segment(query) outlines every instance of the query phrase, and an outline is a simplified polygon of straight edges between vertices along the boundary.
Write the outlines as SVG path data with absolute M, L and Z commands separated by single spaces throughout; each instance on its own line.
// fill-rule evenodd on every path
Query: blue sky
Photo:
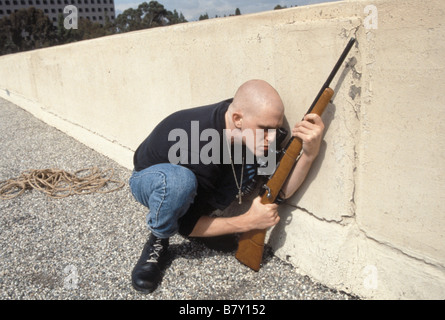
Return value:
M 339 0 L 156 0 L 160 3 L 168 10 L 173 11 L 175 8 L 178 12 L 182 12 L 187 20 L 192 21 L 197 20 L 200 15 L 203 14 L 208 13 L 209 17 L 229 15 L 230 14 L 234 14 L 236 8 L 239 8 L 242 14 L 245 14 L 272 10 L 277 5 L 286 6 L 288 7 L 297 5 L 299 6 L 324 2 L 335 1 Z M 114 0 L 116 12 L 116 16 L 130 7 L 135 8 L 141 3 L 145 1 L 143 0 Z M 149 3 L 151 0 L 144 0 Z

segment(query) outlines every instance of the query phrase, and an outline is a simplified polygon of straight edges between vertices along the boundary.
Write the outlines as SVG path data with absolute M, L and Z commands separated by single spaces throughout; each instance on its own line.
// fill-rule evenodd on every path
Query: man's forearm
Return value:
M 278 204 L 262 204 L 260 195 L 253 200 L 253 201 L 248 211 L 240 215 L 232 217 L 214 217 L 204 216 L 199 219 L 190 236 L 195 237 L 208 237 L 236 233 L 243 233 L 252 230 L 257 229 L 261 230 L 266 229 L 277 224 L 280 219 L 278 215 Z
M 202 216 L 198 221 L 190 235 L 192 237 L 207 237 L 218 236 L 227 234 L 240 233 L 245 232 L 249 230 L 248 223 L 244 214 L 239 216 L 231 217 L 216 217 Z

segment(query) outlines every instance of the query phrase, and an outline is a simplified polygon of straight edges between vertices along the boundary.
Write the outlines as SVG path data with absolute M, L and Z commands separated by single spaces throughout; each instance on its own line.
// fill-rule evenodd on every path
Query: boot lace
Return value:
M 156 239 L 153 245 L 153 249 L 149 256 L 149 258 L 145 261 L 148 263 L 152 262 L 153 263 L 157 263 L 160 256 L 161 252 L 163 249 L 163 247 L 161 243 L 161 239 L 157 238 L 159 239 Z

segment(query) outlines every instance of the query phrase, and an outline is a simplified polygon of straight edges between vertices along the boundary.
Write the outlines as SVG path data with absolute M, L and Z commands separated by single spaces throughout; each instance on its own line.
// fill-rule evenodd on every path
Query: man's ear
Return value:
M 241 129 L 242 125 L 242 120 L 243 116 L 241 112 L 233 112 L 232 115 L 232 119 L 233 123 L 237 129 Z

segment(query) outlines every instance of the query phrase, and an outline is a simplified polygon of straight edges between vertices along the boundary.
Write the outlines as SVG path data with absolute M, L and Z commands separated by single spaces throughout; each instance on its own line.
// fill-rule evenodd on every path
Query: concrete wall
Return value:
M 279 257 L 295 266 L 299 271 L 327 285 L 368 298 L 445 299 L 445 218 L 444 213 L 445 169 L 445 101 L 442 90 L 445 79 L 445 28 L 442 23 L 445 9 L 445 2 L 441 0 L 422 1 L 374 0 L 370 1 L 344 1 L 243 16 L 217 19 L 107 37 L 63 46 L 0 57 L 0 95 L 129 168 L 134 150 L 156 124 L 165 116 L 176 110 L 215 102 L 232 96 L 239 85 L 250 78 L 264 78 L 277 88 L 285 102 L 287 120 L 291 124 L 301 119 L 350 37 L 355 36 L 358 41 L 348 57 L 349 67 L 341 70 L 331 85 L 337 94 L 323 117 L 327 129 L 320 154 L 307 180 L 294 197 L 281 206 L 281 223 L 270 231 L 268 240 Z

